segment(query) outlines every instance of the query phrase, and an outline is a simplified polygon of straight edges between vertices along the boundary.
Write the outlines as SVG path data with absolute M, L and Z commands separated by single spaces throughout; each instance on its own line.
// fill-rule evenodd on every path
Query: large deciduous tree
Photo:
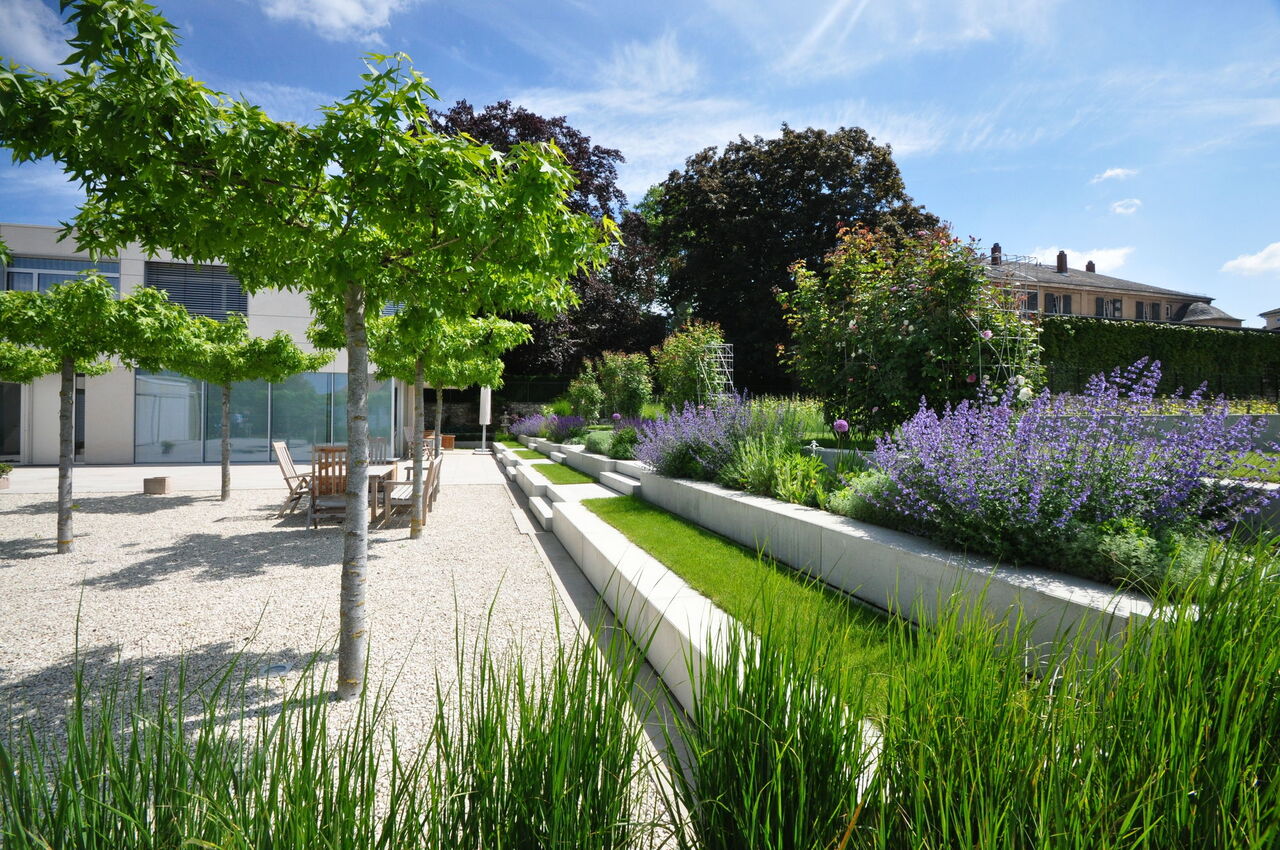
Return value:
M 371 355 L 381 377 L 396 378 L 413 385 L 413 501 L 410 538 L 420 537 L 423 493 L 423 435 L 425 430 L 423 396 L 427 385 L 435 388 L 436 406 L 434 455 L 440 456 L 441 444 L 443 390 L 447 387 L 464 388 L 475 385 L 500 388 L 504 366 L 501 354 L 529 340 L 530 330 L 528 325 L 494 317 L 441 318 L 435 310 L 419 305 L 407 305 L 393 316 L 377 319 L 371 325 Z
M 691 308 L 694 316 L 720 323 L 734 348 L 737 383 L 755 390 L 780 389 L 788 385 L 777 354 L 789 338 L 775 294 L 793 287 L 789 268 L 799 260 L 815 268 L 835 243 L 839 228 L 856 223 L 900 235 L 935 227 L 939 220 L 911 201 L 888 145 L 879 145 L 860 128 L 795 130 L 783 124 L 779 138 L 740 138 L 719 151 L 712 146 L 687 159 L 684 171 L 673 171 L 645 200 L 657 245 L 670 262 L 664 296 L 673 309 Z
M 586 271 L 570 279 L 580 303 L 551 319 L 528 315 L 518 317 L 534 327 L 531 341 L 514 349 L 505 357 L 510 373 L 521 375 L 574 373 L 585 359 L 598 356 L 605 350 L 641 351 L 658 342 L 664 329 L 664 319 L 650 308 L 657 298 L 658 260 L 648 243 L 648 231 L 642 216 L 625 208 L 628 199 L 617 184 L 617 166 L 625 161 L 622 151 L 593 144 L 590 138 L 569 124 L 564 116 L 547 118 L 505 100 L 478 111 L 466 101 L 459 101 L 449 109 L 432 112 L 439 132 L 453 134 L 464 133 L 503 152 L 522 142 L 553 142 L 564 154 L 577 179 L 567 201 L 573 210 L 599 218 L 609 215 L 619 221 L 622 241 L 614 246 L 606 267 Z
M 21 162 L 50 156 L 86 188 L 87 199 L 74 222 L 79 247 L 106 254 L 131 241 L 196 262 L 224 262 L 249 292 L 277 288 L 317 293 L 341 303 L 347 356 L 349 458 L 341 581 L 338 697 L 351 698 L 362 692 L 368 640 L 365 594 L 368 541 L 368 320 L 388 301 L 447 303 L 456 314 L 531 312 L 556 315 L 575 299 L 567 277 L 604 262 L 615 226 L 572 211 L 566 198 L 577 181 L 557 149 L 545 143 L 517 144 L 505 155 L 468 138 L 426 132 L 434 91 L 403 55 L 370 57 L 357 87 L 342 100 L 325 107 L 315 127 L 273 120 L 260 108 L 213 91 L 180 71 L 173 28 L 142 0 L 80 0 L 69 4 L 73 51 L 65 79 L 11 66 L 0 70 L 0 142 Z
M 0 293 L 0 333 L 8 343 L 8 373 L 33 381 L 39 368 L 60 375 L 59 462 L 56 551 L 61 555 L 74 551 L 72 499 L 72 465 L 74 458 L 74 398 L 76 373 L 103 374 L 112 368 L 109 358 L 116 357 L 128 365 L 159 369 L 189 343 L 190 317 L 183 307 L 170 303 L 162 291 L 143 287 L 124 298 L 117 298 L 116 290 L 100 276 L 89 275 L 51 287 L 47 292 L 9 291 Z
M 223 322 L 205 316 L 193 317 L 192 343 L 183 349 L 172 362 L 172 368 L 184 374 L 220 387 L 221 394 L 221 501 L 230 499 L 231 474 L 230 469 L 230 406 L 233 383 L 263 380 L 272 383 L 278 383 L 297 373 L 316 370 L 331 360 L 331 354 L 309 354 L 298 347 L 288 333 L 279 331 L 267 338 L 250 336 L 245 317 L 232 312 Z

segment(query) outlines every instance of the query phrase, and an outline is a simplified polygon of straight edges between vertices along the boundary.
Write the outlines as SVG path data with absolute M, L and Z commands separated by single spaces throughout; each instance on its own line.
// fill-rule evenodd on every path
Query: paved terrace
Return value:
M 340 526 L 331 520 L 317 531 L 306 528 L 305 509 L 281 519 L 275 515 L 286 492 L 276 465 L 234 465 L 232 499 L 225 503 L 218 500 L 219 466 L 75 467 L 76 553 L 54 555 L 56 467 L 15 468 L 10 491 L 0 491 L 0 724 L 27 721 L 57 733 L 78 662 L 92 681 L 114 674 L 119 664 L 157 674 L 175 671 L 180 657 L 200 679 L 244 654 L 242 668 L 250 673 L 252 707 L 269 711 L 309 657 L 331 662 L 337 629 L 341 540 Z M 458 635 L 469 646 L 487 631 L 491 646 L 522 652 L 530 663 L 549 641 L 568 640 L 579 622 L 592 616 L 598 598 L 551 536 L 534 530 L 523 510 L 523 496 L 509 485 L 491 456 L 446 452 L 440 496 L 421 540 L 410 542 L 405 524 L 371 529 L 368 606 L 371 622 L 371 686 L 396 680 L 392 709 L 406 747 L 425 736 L 435 704 L 435 675 L 452 676 Z M 142 496 L 142 478 L 167 474 L 176 492 L 166 496 Z M 284 676 L 258 674 L 270 665 L 289 665 Z

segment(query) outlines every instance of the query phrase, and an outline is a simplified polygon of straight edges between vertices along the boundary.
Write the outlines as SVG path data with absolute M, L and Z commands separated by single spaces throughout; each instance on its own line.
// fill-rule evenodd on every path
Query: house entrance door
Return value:
M 21 447 L 21 407 L 22 385 L 13 383 L 0 383 L 0 461 L 14 461 L 20 459 Z

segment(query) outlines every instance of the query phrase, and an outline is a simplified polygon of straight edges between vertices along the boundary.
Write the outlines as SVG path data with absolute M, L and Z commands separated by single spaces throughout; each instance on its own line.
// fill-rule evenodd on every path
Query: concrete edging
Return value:
M 732 490 L 711 483 L 670 479 L 643 468 L 626 473 L 641 480 L 641 496 L 651 503 L 823 581 L 874 606 L 905 616 L 917 623 L 933 619 L 956 592 L 966 593 L 993 620 L 1011 622 L 1018 616 L 1032 622 L 1033 641 L 1043 648 L 1064 637 L 1079 635 L 1091 639 L 1122 639 L 1132 625 L 1152 614 L 1152 603 L 1145 597 L 1121 591 L 1106 585 L 1042 569 L 1000 567 L 992 561 L 951 551 L 918 537 L 817 510 Z

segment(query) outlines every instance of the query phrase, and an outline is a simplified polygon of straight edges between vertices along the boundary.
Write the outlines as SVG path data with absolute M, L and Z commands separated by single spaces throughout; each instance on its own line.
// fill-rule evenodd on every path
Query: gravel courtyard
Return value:
M 26 722 L 57 735 L 79 662 L 90 681 L 103 681 L 124 667 L 133 683 L 140 667 L 156 682 L 185 659 L 189 673 L 202 679 L 244 653 L 242 668 L 253 678 L 255 709 L 270 710 L 314 652 L 324 664 L 332 662 L 337 632 L 341 531 L 332 519 L 317 531 L 306 527 L 305 509 L 279 520 L 275 514 L 285 490 L 239 489 L 225 504 L 210 492 L 183 492 L 166 496 L 76 492 L 76 553 L 53 555 L 56 500 L 50 493 L 0 493 L 0 725 Z M 440 496 L 420 541 L 409 541 L 406 523 L 371 531 L 368 604 L 371 627 L 370 688 L 396 680 L 391 709 L 404 744 L 422 738 L 435 706 L 435 676 L 453 679 L 458 636 L 469 645 L 487 629 L 491 646 L 504 649 L 518 642 L 528 659 L 557 638 L 558 594 L 538 550 L 513 517 L 515 503 L 492 457 L 456 452 L 445 458 Z M 277 663 L 292 667 L 283 677 L 258 672 Z M 575 630 L 567 619 L 560 628 L 567 642 Z

